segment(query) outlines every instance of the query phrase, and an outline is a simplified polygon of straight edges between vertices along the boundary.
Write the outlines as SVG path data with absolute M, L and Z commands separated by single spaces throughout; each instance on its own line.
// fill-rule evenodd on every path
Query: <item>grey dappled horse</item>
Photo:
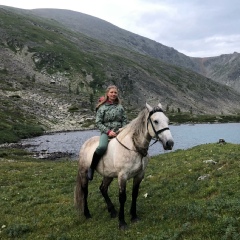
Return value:
M 148 163 L 148 150 L 151 139 L 155 139 L 162 143 L 163 148 L 166 150 L 171 150 L 174 144 L 172 135 L 168 126 L 169 121 L 163 112 L 161 104 L 156 107 L 152 107 L 146 103 L 146 108 L 141 111 L 138 116 L 122 129 L 118 135 L 110 141 L 106 152 L 100 161 L 96 169 L 97 172 L 103 176 L 103 179 L 100 188 L 100 190 L 106 202 L 111 217 L 117 217 L 117 212 L 111 200 L 108 195 L 108 188 L 114 177 L 118 179 L 119 189 L 119 199 L 120 207 L 118 216 L 120 229 L 125 229 L 127 225 L 125 221 L 124 208 L 126 200 L 126 184 L 128 179 L 133 178 L 132 198 L 131 209 L 130 208 L 131 219 L 133 222 L 138 220 L 136 209 L 136 203 L 138 195 L 140 183 L 144 177 L 145 170 Z M 88 197 L 88 183 L 87 172 L 92 160 L 93 154 L 98 145 L 99 137 L 98 135 L 87 140 L 82 146 L 80 152 L 79 165 L 75 190 L 75 204 L 80 213 L 83 212 L 86 218 L 91 218 L 91 215 L 89 211 L 87 199 Z

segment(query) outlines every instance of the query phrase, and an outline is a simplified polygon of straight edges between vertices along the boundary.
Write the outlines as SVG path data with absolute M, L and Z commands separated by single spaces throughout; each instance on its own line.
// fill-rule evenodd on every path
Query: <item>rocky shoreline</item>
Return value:
M 32 152 L 33 157 L 37 159 L 55 160 L 63 158 L 70 158 L 74 155 L 72 153 L 66 152 L 59 152 L 61 151 L 55 152 L 49 152 L 45 150 L 40 150 L 42 151 L 38 151 Z M 27 150 L 30 147 L 35 146 L 30 144 L 16 143 L 5 143 L 0 145 L 0 148 L 11 148 L 11 149 L 15 148 L 19 149 L 23 149 Z
M 58 151 L 56 148 L 56 151 L 48 151 L 46 147 L 42 150 L 36 151 L 38 150 L 32 150 L 34 151 L 29 150 L 39 146 L 39 144 L 32 144 L 26 143 L 23 141 L 27 139 L 23 139 L 18 142 L 14 143 L 8 143 L 0 144 L 0 149 L 3 148 L 14 149 L 14 148 L 27 150 L 31 153 L 33 157 L 37 159 L 56 160 L 63 158 L 67 158 L 74 159 L 77 155 L 73 153 L 68 151 L 69 150 L 63 151 Z M 56 134 L 80 132 L 85 133 L 83 132 L 98 130 L 93 126 L 91 126 L 87 128 L 77 128 L 69 130 L 54 130 L 46 131 L 40 136 L 38 137 L 44 136 L 48 136 Z M 46 140 L 47 144 L 48 140 Z

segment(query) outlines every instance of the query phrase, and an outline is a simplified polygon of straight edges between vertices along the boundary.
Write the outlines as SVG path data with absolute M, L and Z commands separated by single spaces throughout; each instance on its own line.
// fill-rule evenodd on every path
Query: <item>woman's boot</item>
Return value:
M 88 170 L 87 176 L 88 180 L 92 180 L 93 179 L 94 171 L 96 168 L 101 158 L 100 154 L 99 156 L 96 152 L 94 152 L 91 164 L 89 169 Z

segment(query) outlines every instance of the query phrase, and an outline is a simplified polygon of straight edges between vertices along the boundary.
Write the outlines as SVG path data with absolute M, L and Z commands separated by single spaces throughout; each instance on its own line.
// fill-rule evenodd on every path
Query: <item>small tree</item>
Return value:
M 68 84 L 69 92 L 70 94 L 72 92 L 71 87 L 71 83 Z
M 90 97 L 89 101 L 90 100 L 91 108 L 92 112 L 94 110 L 94 106 L 93 102 L 94 102 L 93 94 L 91 92 Z
M 169 112 L 169 108 L 170 108 L 168 104 L 166 107 L 166 112 Z
M 193 112 L 192 107 L 190 107 L 190 114 L 194 113 Z

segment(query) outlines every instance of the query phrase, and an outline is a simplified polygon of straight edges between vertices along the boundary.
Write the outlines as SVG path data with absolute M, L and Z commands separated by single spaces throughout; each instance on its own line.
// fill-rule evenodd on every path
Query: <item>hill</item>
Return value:
M 136 45 L 132 49 L 123 44 L 115 44 L 105 41 L 99 37 L 94 37 L 89 34 L 77 31 L 69 27 L 53 18 L 49 19 L 37 16 L 35 11 L 30 11 L 0 6 L 0 46 L 0 116 L 1 120 L 0 129 L 9 130 L 20 121 L 26 125 L 30 123 L 40 125 L 46 130 L 66 130 L 83 129 L 92 125 L 94 118 L 94 107 L 97 98 L 104 93 L 106 86 L 110 84 L 115 84 L 119 87 L 129 118 L 134 117 L 144 105 L 146 101 L 152 104 L 162 103 L 165 109 L 169 109 L 173 112 L 190 112 L 194 114 L 237 114 L 240 110 L 240 94 L 229 87 L 218 83 L 186 68 L 174 65 L 145 53 Z M 152 49 L 162 48 L 175 52 L 169 48 L 160 44 L 156 45 L 150 44 L 146 38 L 143 46 L 148 46 Z M 91 19 L 88 15 L 84 23 L 86 29 L 90 28 Z M 124 37 L 127 42 L 131 42 L 131 34 Z M 171 59 L 171 55 L 164 51 L 161 53 Z M 15 111 L 21 117 L 21 121 L 16 118 Z M 178 57 L 189 59 L 179 53 Z M 144 42 L 140 36 L 135 35 L 139 40 Z M 6 117 L 6 108 L 10 115 Z M 114 40 L 114 33 L 110 31 L 112 36 Z
M 194 60 L 198 61 L 201 69 L 201 73 L 205 76 L 212 79 L 217 82 L 230 87 L 234 89 L 239 92 L 240 92 L 240 72 L 239 68 L 240 64 L 240 54 L 236 52 L 232 53 L 234 54 L 224 54 L 216 57 L 204 58 L 199 58 Z

